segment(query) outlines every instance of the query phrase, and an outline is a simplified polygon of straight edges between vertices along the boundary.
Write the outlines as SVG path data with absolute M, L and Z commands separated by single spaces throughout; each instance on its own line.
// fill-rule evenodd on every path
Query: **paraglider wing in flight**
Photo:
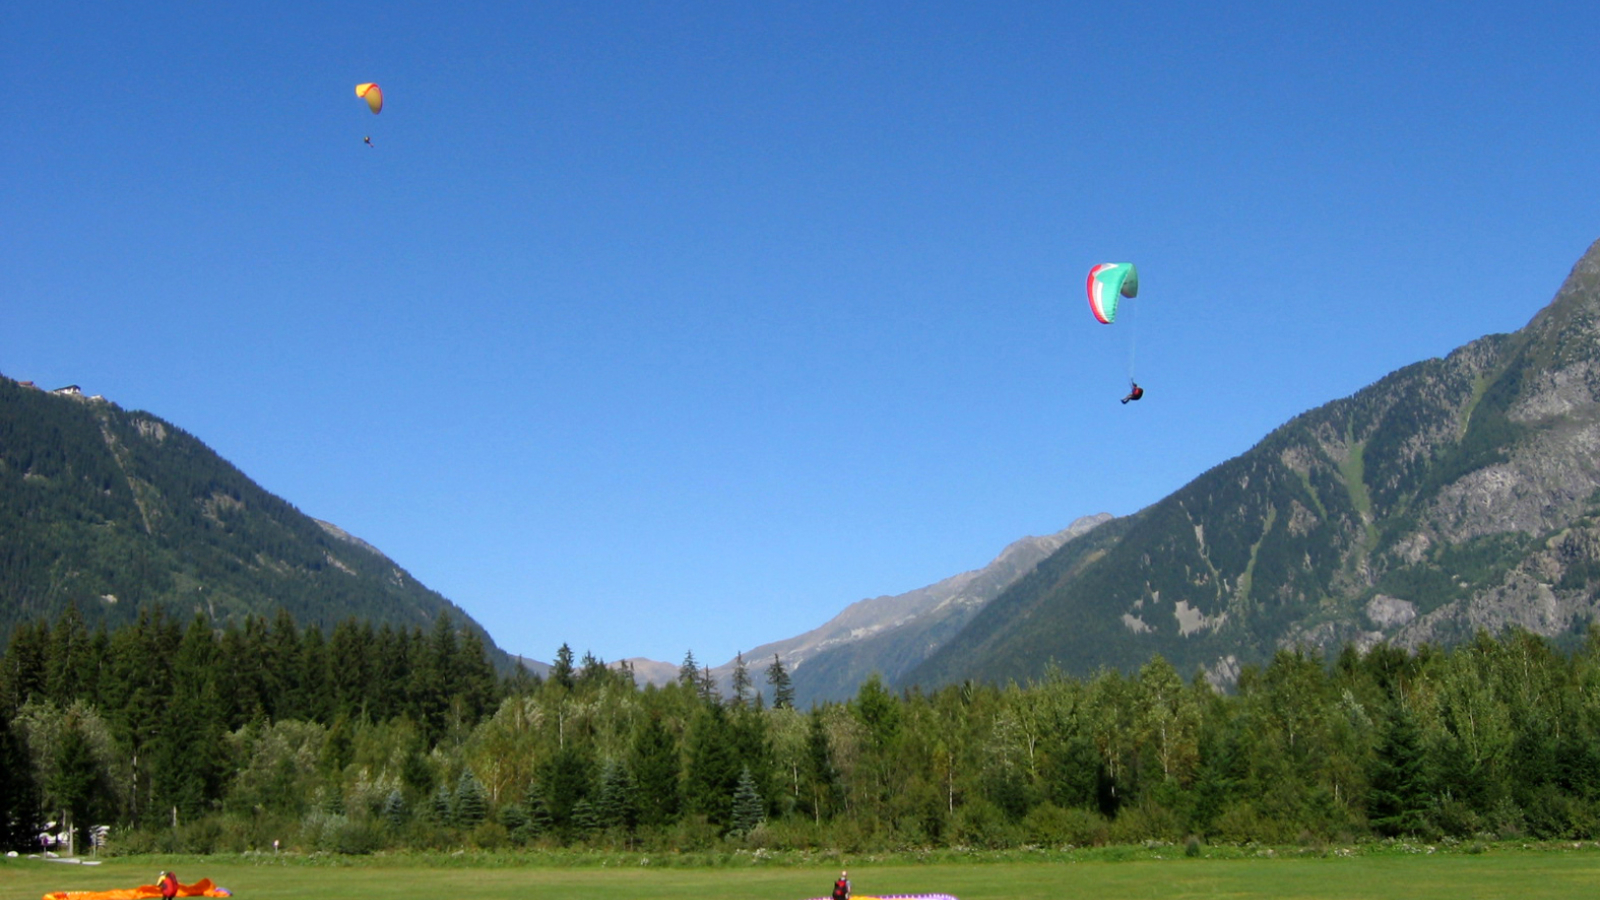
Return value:
M 364 83 L 356 85 L 355 90 L 356 95 L 366 101 L 372 113 L 377 114 L 381 112 L 383 104 L 383 95 L 380 87 L 375 83 Z
M 1136 297 L 1138 289 L 1137 269 L 1132 263 L 1098 264 L 1090 270 L 1087 281 L 1088 298 L 1092 314 L 1102 324 L 1112 324 L 1115 320 L 1120 299 Z

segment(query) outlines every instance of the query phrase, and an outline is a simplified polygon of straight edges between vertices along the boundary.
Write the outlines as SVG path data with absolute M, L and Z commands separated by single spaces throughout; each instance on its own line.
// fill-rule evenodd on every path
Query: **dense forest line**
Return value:
M 389 847 L 601 846 L 656 850 L 743 846 L 868 850 L 939 846 L 998 847 L 1168 840 L 1280 843 L 1357 840 L 1373 836 L 1600 838 L 1600 631 L 1572 654 L 1526 632 L 1411 653 L 1383 645 L 1328 658 L 1282 650 L 1223 694 L 1156 657 L 1131 674 L 1108 670 L 1083 679 L 1056 673 L 1028 685 L 963 684 L 896 695 L 874 676 L 848 701 L 798 709 L 781 661 L 739 669 L 726 697 L 689 653 L 675 685 L 639 687 L 629 672 L 561 648 L 549 676 L 496 677 L 481 641 L 442 614 L 429 632 L 344 621 L 327 636 L 284 615 L 219 630 L 200 617 L 184 626 L 158 609 L 117 630 L 89 632 L 75 612 L 16 628 L 0 661 L 0 824 L 6 844 L 25 847 L 47 820 L 110 826 L 112 852 L 291 849 L 362 853 Z

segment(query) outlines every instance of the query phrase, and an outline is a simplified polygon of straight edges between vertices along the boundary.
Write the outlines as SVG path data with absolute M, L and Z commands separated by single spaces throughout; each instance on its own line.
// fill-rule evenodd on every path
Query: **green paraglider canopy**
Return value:
M 1136 297 L 1138 290 L 1138 279 L 1136 267 L 1132 263 L 1099 264 L 1092 268 L 1087 278 L 1087 289 L 1091 311 L 1096 319 L 1103 324 L 1112 324 L 1115 320 L 1120 299 Z

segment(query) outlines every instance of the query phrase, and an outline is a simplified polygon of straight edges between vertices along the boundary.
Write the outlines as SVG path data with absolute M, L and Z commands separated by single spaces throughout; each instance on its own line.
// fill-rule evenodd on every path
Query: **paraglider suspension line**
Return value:
M 1128 352 L 1128 375 L 1131 386 L 1136 380 L 1135 366 L 1138 332 L 1138 304 L 1128 304 L 1129 347 Z

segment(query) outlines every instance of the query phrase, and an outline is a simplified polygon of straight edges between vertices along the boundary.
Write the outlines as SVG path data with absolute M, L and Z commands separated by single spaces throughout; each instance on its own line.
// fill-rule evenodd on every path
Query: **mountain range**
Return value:
M 1582 256 L 1553 299 L 1519 332 L 1481 337 L 1444 357 L 1407 366 L 1352 395 L 1304 413 L 1149 507 L 1127 516 L 1085 516 L 1059 533 L 1015 541 L 988 565 L 901 595 L 860 600 L 817 629 L 755 647 L 741 657 L 756 685 L 774 656 L 789 671 L 799 703 L 848 697 L 874 671 L 895 687 L 1036 678 L 1052 668 L 1081 675 L 1102 666 L 1133 670 L 1155 654 L 1223 685 L 1282 647 L 1305 646 L 1331 654 L 1346 646 L 1448 644 L 1516 626 L 1561 641 L 1577 640 L 1600 613 L 1600 252 L 1599 241 Z M 445 613 L 482 634 L 470 617 L 369 545 L 267 493 L 191 435 L 156 417 L 69 389 L 49 392 L 0 377 L 0 628 L 55 614 L 75 602 L 91 624 L 128 622 L 142 604 L 157 603 L 219 621 L 287 609 L 303 622 L 330 625 L 349 616 L 418 627 Z M 627 660 L 642 682 L 675 679 L 677 664 Z M 710 670 L 726 686 L 736 660 Z
M 74 604 L 88 627 L 115 627 L 135 620 L 141 607 L 161 605 L 181 617 L 203 615 L 219 626 L 255 615 L 271 621 L 282 609 L 303 626 L 320 625 L 325 634 L 347 617 L 427 630 L 441 614 L 478 634 L 498 665 L 509 661 L 467 613 L 421 583 L 377 549 L 332 524 L 312 518 L 258 485 L 194 436 L 150 413 L 126 410 L 100 396 L 85 396 L 75 385 L 49 391 L 0 376 L 0 634 L 9 635 L 16 624 L 57 617 Z

